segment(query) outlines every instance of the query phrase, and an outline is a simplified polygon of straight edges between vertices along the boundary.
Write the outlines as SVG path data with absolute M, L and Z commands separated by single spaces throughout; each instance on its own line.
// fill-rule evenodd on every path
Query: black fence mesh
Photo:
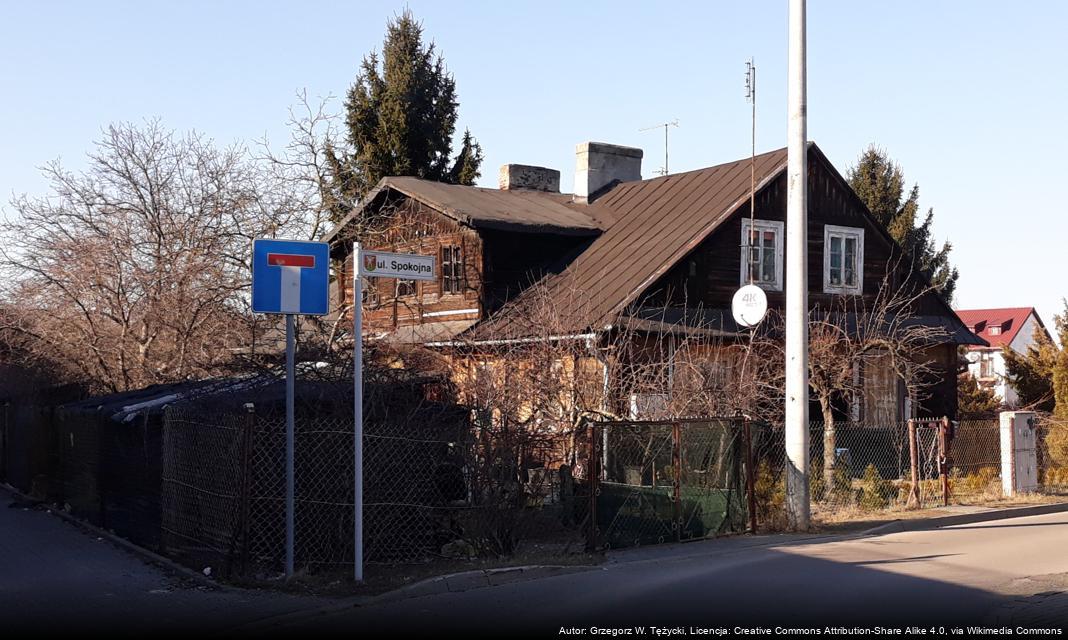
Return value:
M 466 409 L 432 402 L 417 402 L 390 412 L 365 405 L 364 460 L 364 560 L 370 564 L 426 563 L 437 560 L 507 555 L 523 548 L 540 548 L 552 554 L 583 550 L 588 484 L 575 474 L 574 434 L 569 430 L 538 434 L 524 430 L 474 426 Z M 285 557 L 285 415 L 272 410 L 232 412 L 191 404 L 168 407 L 164 421 L 163 466 L 164 541 L 168 552 L 190 564 L 232 574 L 259 576 L 281 572 Z M 350 410 L 310 409 L 297 412 L 295 423 L 295 566 L 302 571 L 351 570 L 354 557 L 353 421 Z
M 613 548 L 701 538 L 746 529 L 745 485 L 743 478 L 745 454 L 741 420 L 709 418 L 674 422 L 637 422 L 595 423 L 591 425 L 592 448 L 599 456 L 595 495 L 596 529 L 593 544 Z

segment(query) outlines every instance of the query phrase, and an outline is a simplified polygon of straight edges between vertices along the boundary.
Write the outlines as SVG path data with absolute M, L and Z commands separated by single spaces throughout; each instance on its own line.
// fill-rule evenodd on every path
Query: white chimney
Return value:
M 638 148 L 595 142 L 584 142 L 576 146 L 576 170 L 574 192 L 576 200 L 586 202 L 598 196 L 600 190 L 616 181 L 623 182 L 640 180 L 643 151 Z

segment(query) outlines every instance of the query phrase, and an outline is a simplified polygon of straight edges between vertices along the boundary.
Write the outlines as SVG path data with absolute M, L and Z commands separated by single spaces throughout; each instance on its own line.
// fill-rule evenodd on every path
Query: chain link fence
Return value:
M 364 554 L 367 564 L 405 564 L 502 556 L 526 549 L 556 555 L 584 550 L 589 489 L 574 430 L 531 431 L 494 424 L 480 426 L 468 409 L 427 399 L 428 389 L 419 386 L 386 392 L 368 385 L 364 431 Z M 210 405 L 188 403 L 167 407 L 164 420 L 162 489 L 164 546 L 168 554 L 198 568 L 209 567 L 228 576 L 270 577 L 283 570 L 285 554 L 285 420 L 276 403 L 254 403 L 239 411 L 216 402 Z M 354 555 L 353 482 L 353 426 L 351 409 L 341 392 L 327 403 L 298 402 L 295 424 L 295 567 L 306 572 L 351 570 Z
M 591 504 L 596 527 L 591 531 L 590 546 L 614 548 L 701 538 L 746 530 L 748 511 L 746 501 L 744 420 L 736 418 L 691 418 L 668 421 L 639 421 L 590 423 L 590 432 L 594 471 L 594 499 Z
M 1002 444 L 999 420 L 993 418 L 955 422 L 934 419 L 878 424 L 839 423 L 828 428 L 821 422 L 810 426 L 810 465 L 809 486 L 813 520 L 826 523 L 873 516 L 883 512 L 956 504 L 981 506 L 1005 499 L 1002 475 Z M 757 518 L 761 529 L 780 530 L 787 526 L 785 507 L 785 440 L 782 426 L 763 425 L 754 429 L 754 452 L 756 475 L 754 487 Z M 1047 493 L 1064 492 L 1068 486 L 1068 425 L 1047 419 L 1037 424 L 1039 491 Z

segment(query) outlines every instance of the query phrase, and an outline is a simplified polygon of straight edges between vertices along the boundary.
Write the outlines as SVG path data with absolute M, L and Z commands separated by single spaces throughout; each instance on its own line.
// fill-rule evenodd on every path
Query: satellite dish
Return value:
M 737 290 L 732 299 L 732 314 L 737 324 L 743 327 L 753 327 L 761 321 L 767 312 L 767 298 L 764 290 L 755 285 L 750 284 L 744 286 Z

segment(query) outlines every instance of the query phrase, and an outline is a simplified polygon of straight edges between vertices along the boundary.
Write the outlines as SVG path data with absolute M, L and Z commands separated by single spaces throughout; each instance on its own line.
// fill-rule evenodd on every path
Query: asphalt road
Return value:
M 363 637 L 457 634 L 467 637 L 555 637 L 572 628 L 589 637 L 593 628 L 649 630 L 651 626 L 716 628 L 827 625 L 1007 626 L 1063 627 L 1068 621 L 1068 513 L 1064 513 L 873 537 L 783 536 L 772 538 L 742 537 L 614 552 L 605 565 L 581 572 L 459 592 L 393 600 L 359 607 L 341 606 L 338 601 L 293 596 L 267 591 L 209 589 L 153 565 L 41 510 L 10 506 L 0 499 L 0 630 L 43 635 L 102 632 L 114 635 L 262 637 L 311 633 Z
M 0 490 L 0 634 L 17 633 L 6 637 L 81 635 L 105 632 L 110 635 L 169 636 L 188 631 L 220 633 L 272 616 L 323 605 L 324 601 L 265 591 L 211 588 L 156 566 L 42 510 L 22 507 L 11 495 Z
M 1068 513 L 1056 514 L 873 537 L 798 540 L 785 537 L 783 543 L 755 547 L 752 540 L 699 542 L 617 554 L 606 567 L 584 572 L 495 587 L 402 600 L 293 621 L 281 630 L 351 633 L 450 632 L 466 635 L 554 637 L 569 629 L 581 630 L 577 635 L 592 635 L 594 626 L 613 629 L 692 626 L 708 628 L 866 625 L 938 627 L 997 626 L 1062 627 L 1068 622 Z

